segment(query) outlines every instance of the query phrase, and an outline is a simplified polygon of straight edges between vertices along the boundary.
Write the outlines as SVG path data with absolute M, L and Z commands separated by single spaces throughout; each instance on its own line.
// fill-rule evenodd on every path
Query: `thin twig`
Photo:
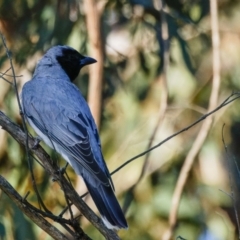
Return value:
M 118 239 L 117 235 L 113 231 L 109 230 L 105 227 L 101 221 L 92 211 L 82 200 L 74 190 L 71 185 L 69 185 L 68 181 L 64 180 L 65 178 L 61 177 L 61 185 L 65 185 L 67 195 L 71 201 L 80 211 L 105 237 L 109 236 L 113 239 Z M 131 162 L 162 145 L 164 143 L 181 133 L 188 130 L 192 127 L 220 109 L 225 106 L 229 104 L 239 98 L 240 98 L 240 93 L 236 92 L 230 95 L 229 97 L 224 100 L 222 104 L 212 111 L 204 115 L 198 120 L 192 124 L 185 128 L 170 136 L 156 145 L 144 152 L 130 159 L 114 171 L 111 173 L 114 174 L 115 173 Z M 37 149 L 32 149 L 35 143 L 34 139 L 30 135 L 30 149 L 40 160 L 45 167 L 46 171 L 55 179 L 59 181 L 59 174 L 57 174 L 57 170 L 56 166 L 52 165 L 52 161 L 40 145 Z M 7 118 L 5 114 L 0 111 L 0 126 L 10 134 L 17 141 L 22 145 L 24 145 L 27 143 L 25 141 L 26 137 L 24 133 L 17 125 L 12 123 L 9 118 Z
M 67 205 L 72 221 L 74 219 L 73 214 L 71 207 L 71 204 L 65 192 L 66 191 L 63 187 L 63 191 L 64 195 Z M 65 173 L 69 182 L 70 185 L 71 183 L 71 182 L 67 174 L 68 173 Z M 61 172 L 58 174 L 63 174 Z M 64 188 L 64 185 L 63 186 Z
M 184 132 L 189 130 L 191 128 L 207 118 L 225 106 L 236 100 L 240 98 L 240 92 L 233 92 L 230 96 L 225 99 L 220 105 L 213 110 L 199 118 L 198 120 L 186 127 L 177 132 L 166 138 L 162 141 L 145 151 L 128 160 L 124 163 L 118 167 L 118 168 L 111 172 L 111 175 L 115 174 L 117 172 L 130 163 L 135 160 L 145 155 L 149 152 L 159 147 L 176 136 Z M 236 97 L 232 98 L 232 97 L 236 95 L 237 95 Z
M 44 204 L 42 200 L 36 185 L 35 177 L 33 171 L 33 165 L 31 155 L 29 154 L 28 139 L 28 132 L 24 116 L 23 111 L 23 109 L 21 105 L 20 98 L 18 91 L 16 77 L 14 68 L 12 60 L 12 55 L 10 51 L 7 46 L 5 39 L 2 33 L 0 31 L 0 33 L 5 50 L 10 63 L 10 67 L 12 71 L 13 83 L 14 88 L 20 113 L 22 120 L 23 127 L 24 131 L 26 134 L 26 141 L 25 148 L 27 156 L 28 163 L 33 186 L 35 193 L 36 193 L 39 204 L 43 207 L 46 212 L 50 212 Z
M 0 78 L 1 78 L 5 81 L 11 85 L 13 85 L 13 83 L 2 76 L 9 76 L 6 74 L 10 69 L 11 71 L 11 67 L 9 67 L 4 73 L 0 72 Z M 0 34 L 1 34 L 1 33 L 0 32 Z
M 233 200 L 233 196 L 230 194 L 226 192 L 221 189 L 218 190 L 223 193 L 227 196 L 232 200 Z
M 11 69 L 12 70 L 12 74 L 13 82 L 11 83 L 14 87 L 15 92 L 17 99 L 18 104 L 21 115 L 24 131 L 26 134 L 26 143 L 25 145 L 27 156 L 30 172 L 34 190 L 37 196 L 37 197 L 40 207 L 44 207 L 43 208 L 47 214 L 52 215 L 50 211 L 48 210 L 43 201 L 41 198 L 40 194 L 38 191 L 36 184 L 35 177 L 33 171 L 33 164 L 32 160 L 31 155 L 29 152 L 28 141 L 28 133 L 22 107 L 20 102 L 20 98 L 17 87 L 16 77 L 14 67 L 12 61 L 12 55 L 9 50 L 6 43 L 5 39 L 1 32 L 0 33 L 5 50 L 10 63 L 10 68 L 4 73 L 3 73 L 1 77 L 5 80 L 2 76 L 7 74 L 6 73 Z M 62 226 L 66 228 L 71 234 L 72 232 L 72 230 L 68 228 L 65 224 L 62 224 Z M 10 76 L 12 75 L 7 75 Z
M 213 120 L 212 116 L 206 120 L 202 125 L 199 132 L 197 137 L 185 160 L 178 179 L 173 195 L 170 214 L 169 217 L 169 227 L 164 234 L 162 239 L 167 240 L 171 239 L 177 220 L 177 215 L 181 197 L 182 193 L 188 177 L 190 171 L 193 165 L 194 161 L 206 138 L 211 127 Z M 213 53 L 213 80 L 212 87 L 209 104 L 209 111 L 215 108 L 217 104 L 220 85 L 220 57 L 219 48 L 220 44 L 219 35 L 217 7 L 217 0 L 210 0 L 211 16 L 212 37 Z
M 160 128 L 161 124 L 163 121 L 165 113 L 166 113 L 168 96 L 167 76 L 167 72 L 169 64 L 169 43 L 168 24 L 166 18 L 166 16 L 163 10 L 165 4 L 164 0 L 161 0 L 160 3 L 161 3 L 160 10 L 161 33 L 161 38 L 163 42 L 162 47 L 163 45 L 163 49 L 160 51 L 163 51 L 163 72 L 161 76 L 159 76 L 159 80 L 161 84 L 161 102 L 159 110 L 158 119 L 156 124 L 153 130 L 147 149 L 151 147 L 159 128 Z M 149 152 L 146 156 L 144 162 L 144 163 L 141 174 L 138 181 L 139 182 L 144 175 L 146 171 L 148 165 L 149 157 L 150 156 Z
M 4 37 L 2 33 L 0 32 L 1 37 L 3 44 L 4 47 L 6 51 L 6 53 L 10 63 L 10 67 L 12 71 L 12 74 L 14 86 L 16 95 L 19 108 L 21 113 L 23 112 L 22 109 L 20 102 L 20 98 L 18 92 L 16 80 L 15 70 L 14 69 L 12 61 L 12 56 L 6 44 L 5 38 Z M 24 122 L 24 119 L 22 116 L 23 120 Z
M 150 137 L 149 142 L 146 149 L 150 149 L 152 145 L 156 135 L 162 124 L 166 112 L 167 106 L 168 95 L 167 82 L 167 71 L 169 63 L 169 42 L 168 25 L 165 14 L 163 11 L 164 3 L 165 5 L 164 0 L 160 1 L 161 6 L 159 7 L 160 11 L 161 33 L 162 47 L 161 51 L 163 52 L 162 57 L 163 55 L 163 70 L 162 74 L 158 77 L 158 79 L 161 85 L 161 98 L 157 121 Z M 150 156 L 150 152 L 148 152 L 145 157 L 141 172 L 138 179 L 135 184 L 131 187 L 127 193 L 123 209 L 123 210 L 125 214 L 130 205 L 133 199 L 133 192 L 144 176 L 147 170 L 149 162 Z

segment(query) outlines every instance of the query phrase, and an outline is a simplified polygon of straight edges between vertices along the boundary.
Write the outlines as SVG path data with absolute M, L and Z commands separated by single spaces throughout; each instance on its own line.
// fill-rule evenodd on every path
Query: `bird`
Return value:
M 34 130 L 39 138 L 43 140 L 49 147 L 57 151 L 71 166 L 74 170 L 76 174 L 82 177 L 91 196 L 101 216 L 104 223 L 107 228 L 116 230 L 121 229 L 127 229 L 128 225 L 122 210 L 115 195 L 113 182 L 103 156 L 99 134 L 93 117 L 86 101 L 77 87 L 73 82 L 79 74 L 82 67 L 97 62 L 96 60 L 90 57 L 81 55 L 78 51 L 69 46 L 63 45 L 58 45 L 50 48 L 38 62 L 35 68 L 32 79 L 24 84 L 21 94 L 21 102 L 24 116 L 28 123 Z

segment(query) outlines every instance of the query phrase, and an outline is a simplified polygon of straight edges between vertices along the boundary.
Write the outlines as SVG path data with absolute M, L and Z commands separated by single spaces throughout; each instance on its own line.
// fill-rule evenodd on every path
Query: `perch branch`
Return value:
M 48 233 L 53 239 L 60 240 L 68 240 L 68 238 L 64 235 L 56 228 L 52 225 L 46 220 L 38 213 L 34 210 L 32 209 L 32 205 L 31 205 L 23 199 L 13 187 L 0 175 L 0 187 L 4 193 L 8 195 L 11 200 L 15 203 L 22 212 L 26 215 L 37 225 L 42 229 Z
M 66 195 L 70 200 L 87 219 L 108 239 L 120 239 L 115 232 L 107 228 L 106 227 L 101 220 L 87 205 L 81 198 L 62 174 L 59 174 L 58 167 L 53 162 L 48 155 L 40 145 L 35 149 L 32 148 L 35 143 L 34 139 L 30 135 L 28 141 L 31 154 L 35 154 L 45 167 L 47 173 L 51 176 L 57 181 L 58 181 L 64 190 Z M 19 126 L 13 123 L 4 113 L 0 111 L 0 126 L 10 134 L 20 145 L 25 146 L 26 142 L 26 134 L 21 130 Z

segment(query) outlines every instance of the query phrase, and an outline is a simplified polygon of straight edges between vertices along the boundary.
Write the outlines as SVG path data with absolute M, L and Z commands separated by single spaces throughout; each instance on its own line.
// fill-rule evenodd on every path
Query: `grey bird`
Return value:
M 128 228 L 127 223 L 121 208 L 115 196 L 113 183 L 102 154 L 101 145 L 96 125 L 87 103 L 78 88 L 72 83 L 78 75 L 82 67 L 89 64 L 96 63 L 95 59 L 81 55 L 78 51 L 68 46 L 54 46 L 48 50 L 38 63 L 35 69 L 33 79 L 24 84 L 21 95 L 21 99 L 24 116 L 40 138 L 49 146 L 57 151 L 72 167 L 77 174 L 81 175 L 96 206 L 101 214 L 104 224 L 109 228 L 113 229 Z

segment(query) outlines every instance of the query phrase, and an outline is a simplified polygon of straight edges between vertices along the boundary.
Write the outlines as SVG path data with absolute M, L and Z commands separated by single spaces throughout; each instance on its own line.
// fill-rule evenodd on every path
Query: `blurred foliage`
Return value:
M 146 149 L 157 120 L 161 96 L 160 82 L 163 65 L 163 44 L 160 33 L 161 25 L 157 1 L 143 0 L 109 0 L 100 2 L 104 7 L 102 18 L 102 37 L 104 42 L 105 58 L 102 122 L 100 131 L 104 155 L 111 171 L 130 158 Z M 240 178 L 234 160 L 238 163 L 240 159 L 239 145 L 240 133 L 238 101 L 217 112 L 214 124 L 194 164 L 184 190 L 178 216 L 178 224 L 174 234 L 174 239 L 180 236 L 185 239 L 214 240 L 234 239 L 238 236 L 235 216 L 231 200 L 227 195 L 219 190 L 229 193 L 231 186 L 228 175 L 237 183 L 234 187 L 237 199 L 239 199 Z M 212 71 L 212 54 L 209 4 L 209 0 L 166 0 L 166 13 L 169 32 L 169 41 L 170 61 L 167 74 L 169 96 L 168 107 L 162 125 L 154 140 L 155 144 L 196 120 L 205 113 L 208 106 L 211 89 Z M 67 1 L 59 0 L 18 0 L 12 1 L 0 0 L 0 27 L 13 54 L 17 75 L 24 75 L 18 78 L 20 90 L 25 81 L 30 79 L 36 63 L 45 50 L 55 44 L 67 44 L 87 55 L 88 43 L 83 1 L 71 0 Z M 141 240 L 160 239 L 167 227 L 172 195 L 184 160 L 199 130 L 198 125 L 155 150 L 151 153 L 148 167 L 145 176 L 133 192 L 133 200 L 126 214 L 130 230 L 119 232 L 121 239 L 137 239 Z M 221 44 L 221 80 L 220 101 L 224 100 L 234 90 L 240 90 L 240 71 L 240 2 L 236 0 L 218 0 Z M 0 131 L 0 172 L 23 196 L 30 190 L 29 200 L 37 206 L 36 198 L 33 192 L 28 167 L 24 150 L 4 131 Z M 8 240 L 17 239 L 51 239 L 46 233 L 32 224 L 0 190 L 0 239 Z M 59 186 L 49 178 L 41 167 L 35 162 L 34 171 L 39 189 L 47 207 L 57 214 L 67 205 Z M 113 176 L 116 190 L 122 206 L 130 188 L 137 180 L 143 165 L 143 157 L 128 165 Z M 2 80 L 0 90 L 0 108 L 20 125 L 21 121 L 14 93 L 7 83 Z M 81 73 L 76 83 L 86 97 L 88 86 L 87 67 Z M 99 232 L 82 219 L 81 223 L 87 234 L 94 239 L 102 239 Z M 0 42 L 0 72 L 4 72 L 9 66 L 2 44 Z M 221 139 L 222 123 L 226 124 L 224 134 L 229 150 L 230 157 L 226 157 Z M 74 184 L 77 178 L 70 166 L 68 172 Z M 59 158 L 47 148 L 55 160 Z M 63 165 L 62 159 L 58 164 Z

